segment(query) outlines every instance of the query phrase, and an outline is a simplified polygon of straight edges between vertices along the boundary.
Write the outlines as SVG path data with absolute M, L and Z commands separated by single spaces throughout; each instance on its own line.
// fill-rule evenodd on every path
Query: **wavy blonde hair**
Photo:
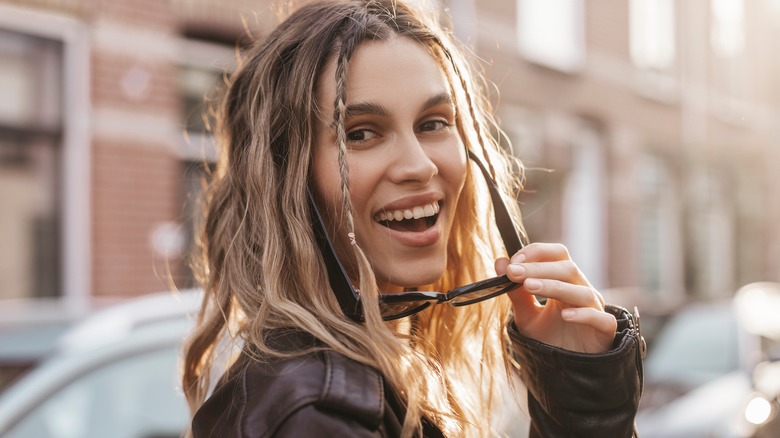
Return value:
M 230 80 L 218 111 L 216 133 L 222 155 L 207 194 L 194 267 L 205 292 L 195 329 L 185 345 L 183 388 L 193 415 L 208 395 L 218 345 L 224 338 L 253 348 L 258 360 L 273 361 L 327 348 L 380 371 L 406 407 L 402 436 L 421 435 L 423 417 L 432 422 L 450 436 L 490 436 L 491 417 L 498 406 L 496 398 L 508 363 L 504 328 L 509 316 L 509 301 L 505 296 L 464 307 L 437 305 L 401 322 L 384 322 L 379 314 L 377 282 L 371 266 L 359 245 L 344 245 L 355 253 L 344 255 L 355 260 L 366 322 L 357 324 L 344 316 L 333 293 L 323 293 L 328 284 L 325 266 L 314 239 L 306 191 L 310 183 L 316 118 L 321 105 L 333 105 L 334 121 L 343 133 L 343 114 L 338 103 L 315 101 L 317 84 L 326 63 L 336 61 L 337 101 L 344 99 L 345 73 L 352 52 L 363 42 L 407 37 L 424 46 L 446 74 L 457 108 L 456 123 L 465 145 L 487 163 L 506 199 L 514 201 L 520 180 L 512 177 L 513 165 L 497 145 L 500 132 L 493 121 L 483 84 L 449 34 L 440 27 L 434 17 L 427 17 L 398 0 L 355 0 L 312 3 L 297 10 L 264 39 L 253 46 Z M 445 290 L 494 275 L 493 260 L 504 255 L 480 175 L 470 168 L 458 203 L 447 251 L 447 268 L 439 281 L 420 289 Z M 265 342 L 269 333 L 280 328 L 305 331 L 321 341 L 321 346 L 301 351 L 279 351 Z M 340 140 L 343 187 L 349 191 L 344 145 Z M 507 203 L 518 225 L 521 221 L 515 202 Z M 351 221 L 349 198 L 345 195 L 345 220 Z

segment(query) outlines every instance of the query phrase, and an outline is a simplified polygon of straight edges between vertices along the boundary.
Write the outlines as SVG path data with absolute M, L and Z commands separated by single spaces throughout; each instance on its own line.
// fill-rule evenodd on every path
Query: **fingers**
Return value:
M 522 287 L 527 293 L 548 298 L 549 299 L 554 299 L 573 307 L 588 307 L 603 311 L 604 305 L 603 297 L 595 290 L 589 286 L 573 284 L 557 280 L 532 278 L 528 278 L 523 283 Z
M 566 247 L 560 244 L 534 243 L 528 245 L 507 259 L 498 259 L 495 264 L 498 273 L 507 275 L 510 280 L 521 285 L 507 294 L 513 303 L 517 328 L 527 336 L 573 351 L 590 352 L 603 352 L 611 347 L 617 327 L 617 322 L 614 316 L 604 311 L 604 300 L 600 293 L 595 290 L 572 260 Z M 545 305 L 540 305 L 536 297 L 548 298 Z
M 581 284 L 588 284 L 587 280 L 576 265 L 571 259 L 568 250 L 564 245 L 556 243 L 533 243 L 523 248 L 512 256 L 508 267 L 507 274 L 512 281 L 520 282 L 527 278 L 549 278 Z
M 494 264 L 497 275 L 503 275 L 507 273 L 507 268 L 510 262 L 511 261 L 507 258 L 504 257 L 497 259 Z
M 525 261 L 543 262 L 548 261 L 555 261 L 567 259 L 571 259 L 568 250 L 563 244 L 557 243 L 541 243 L 535 242 L 524 247 L 512 256 L 512 263 L 521 263 Z
M 505 271 L 510 280 L 521 283 L 530 278 L 552 279 L 580 285 L 590 286 L 585 276 L 571 259 L 568 250 L 564 245 L 555 243 L 532 243 L 513 255 Z
M 559 301 L 565 303 L 565 307 L 589 307 L 601 311 L 604 307 L 604 299 L 590 284 L 574 262 L 570 259 L 568 251 L 564 245 L 553 243 L 535 243 L 527 246 L 513 255 L 508 265 L 505 259 L 498 259 L 495 267 L 504 271 L 510 280 L 522 285 L 518 292 L 529 294 Z
M 544 278 L 570 282 L 585 285 L 589 284 L 574 262 L 570 260 L 561 260 L 552 262 L 516 263 L 512 263 L 507 266 L 507 274 L 510 280 L 520 283 L 528 278 Z
M 590 307 L 585 308 L 566 308 L 561 311 L 561 317 L 568 322 L 588 326 L 604 334 L 605 339 L 612 340 L 617 329 L 617 323 L 616 319 L 613 315 Z
M 508 292 L 508 296 L 513 305 L 514 312 L 516 318 L 525 319 L 530 317 L 539 311 L 539 305 L 534 296 L 520 290 L 522 288 L 517 288 Z M 495 267 L 497 275 L 502 275 L 507 274 L 507 268 L 511 261 L 507 258 L 498 258 L 495 263 Z

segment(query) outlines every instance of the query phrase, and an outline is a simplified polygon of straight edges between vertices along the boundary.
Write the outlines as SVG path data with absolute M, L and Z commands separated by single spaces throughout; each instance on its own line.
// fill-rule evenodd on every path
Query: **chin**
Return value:
M 378 278 L 380 282 L 388 285 L 388 293 L 399 288 L 414 288 L 434 283 L 441 279 L 445 269 L 445 263 L 430 262 L 436 266 L 426 265 L 422 262 L 417 262 L 412 266 L 408 266 L 406 270 L 402 267 L 396 267 L 387 277 L 381 276 L 389 280 L 382 281 Z M 377 273 L 378 277 L 381 274 Z M 419 269 L 422 267 L 426 269 Z

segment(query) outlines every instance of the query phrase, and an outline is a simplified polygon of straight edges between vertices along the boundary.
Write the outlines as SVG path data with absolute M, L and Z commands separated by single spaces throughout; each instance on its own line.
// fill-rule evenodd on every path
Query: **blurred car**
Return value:
M 108 308 L 85 320 L 60 338 L 53 356 L 14 384 L 0 396 L 0 436 L 7 438 L 89 438 L 93 437 L 140 438 L 179 437 L 186 427 L 189 417 L 186 402 L 181 391 L 178 375 L 180 351 L 183 340 L 191 328 L 200 299 L 199 291 L 190 291 L 152 295 Z
M 776 423 L 778 389 L 772 381 L 780 385 L 777 363 L 776 341 L 755 330 L 748 330 L 744 321 L 755 318 L 737 310 L 749 308 L 771 313 L 771 308 L 739 293 L 737 299 L 718 302 L 693 304 L 682 308 L 661 331 L 651 347 L 645 363 L 645 389 L 637 418 L 637 427 L 642 438 L 672 438 L 723 437 L 736 438 L 780 436 L 780 429 Z M 776 285 L 763 283 L 746 286 L 740 292 L 753 290 L 757 287 L 774 287 Z

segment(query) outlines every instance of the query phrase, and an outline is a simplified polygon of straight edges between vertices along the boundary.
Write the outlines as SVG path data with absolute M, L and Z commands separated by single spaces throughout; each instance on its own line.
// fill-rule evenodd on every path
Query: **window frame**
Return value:
M 68 109 L 62 115 L 61 158 L 60 192 L 56 194 L 60 199 L 61 210 L 59 263 L 61 275 L 61 295 L 53 299 L 39 298 L 26 298 L 14 303 L 0 302 L 0 313 L 3 325 L 16 326 L 33 322 L 60 320 L 74 317 L 86 311 L 91 293 L 91 157 L 90 112 L 90 50 L 88 29 L 76 19 L 57 14 L 0 4 L 0 28 L 9 31 L 62 42 L 62 107 Z

